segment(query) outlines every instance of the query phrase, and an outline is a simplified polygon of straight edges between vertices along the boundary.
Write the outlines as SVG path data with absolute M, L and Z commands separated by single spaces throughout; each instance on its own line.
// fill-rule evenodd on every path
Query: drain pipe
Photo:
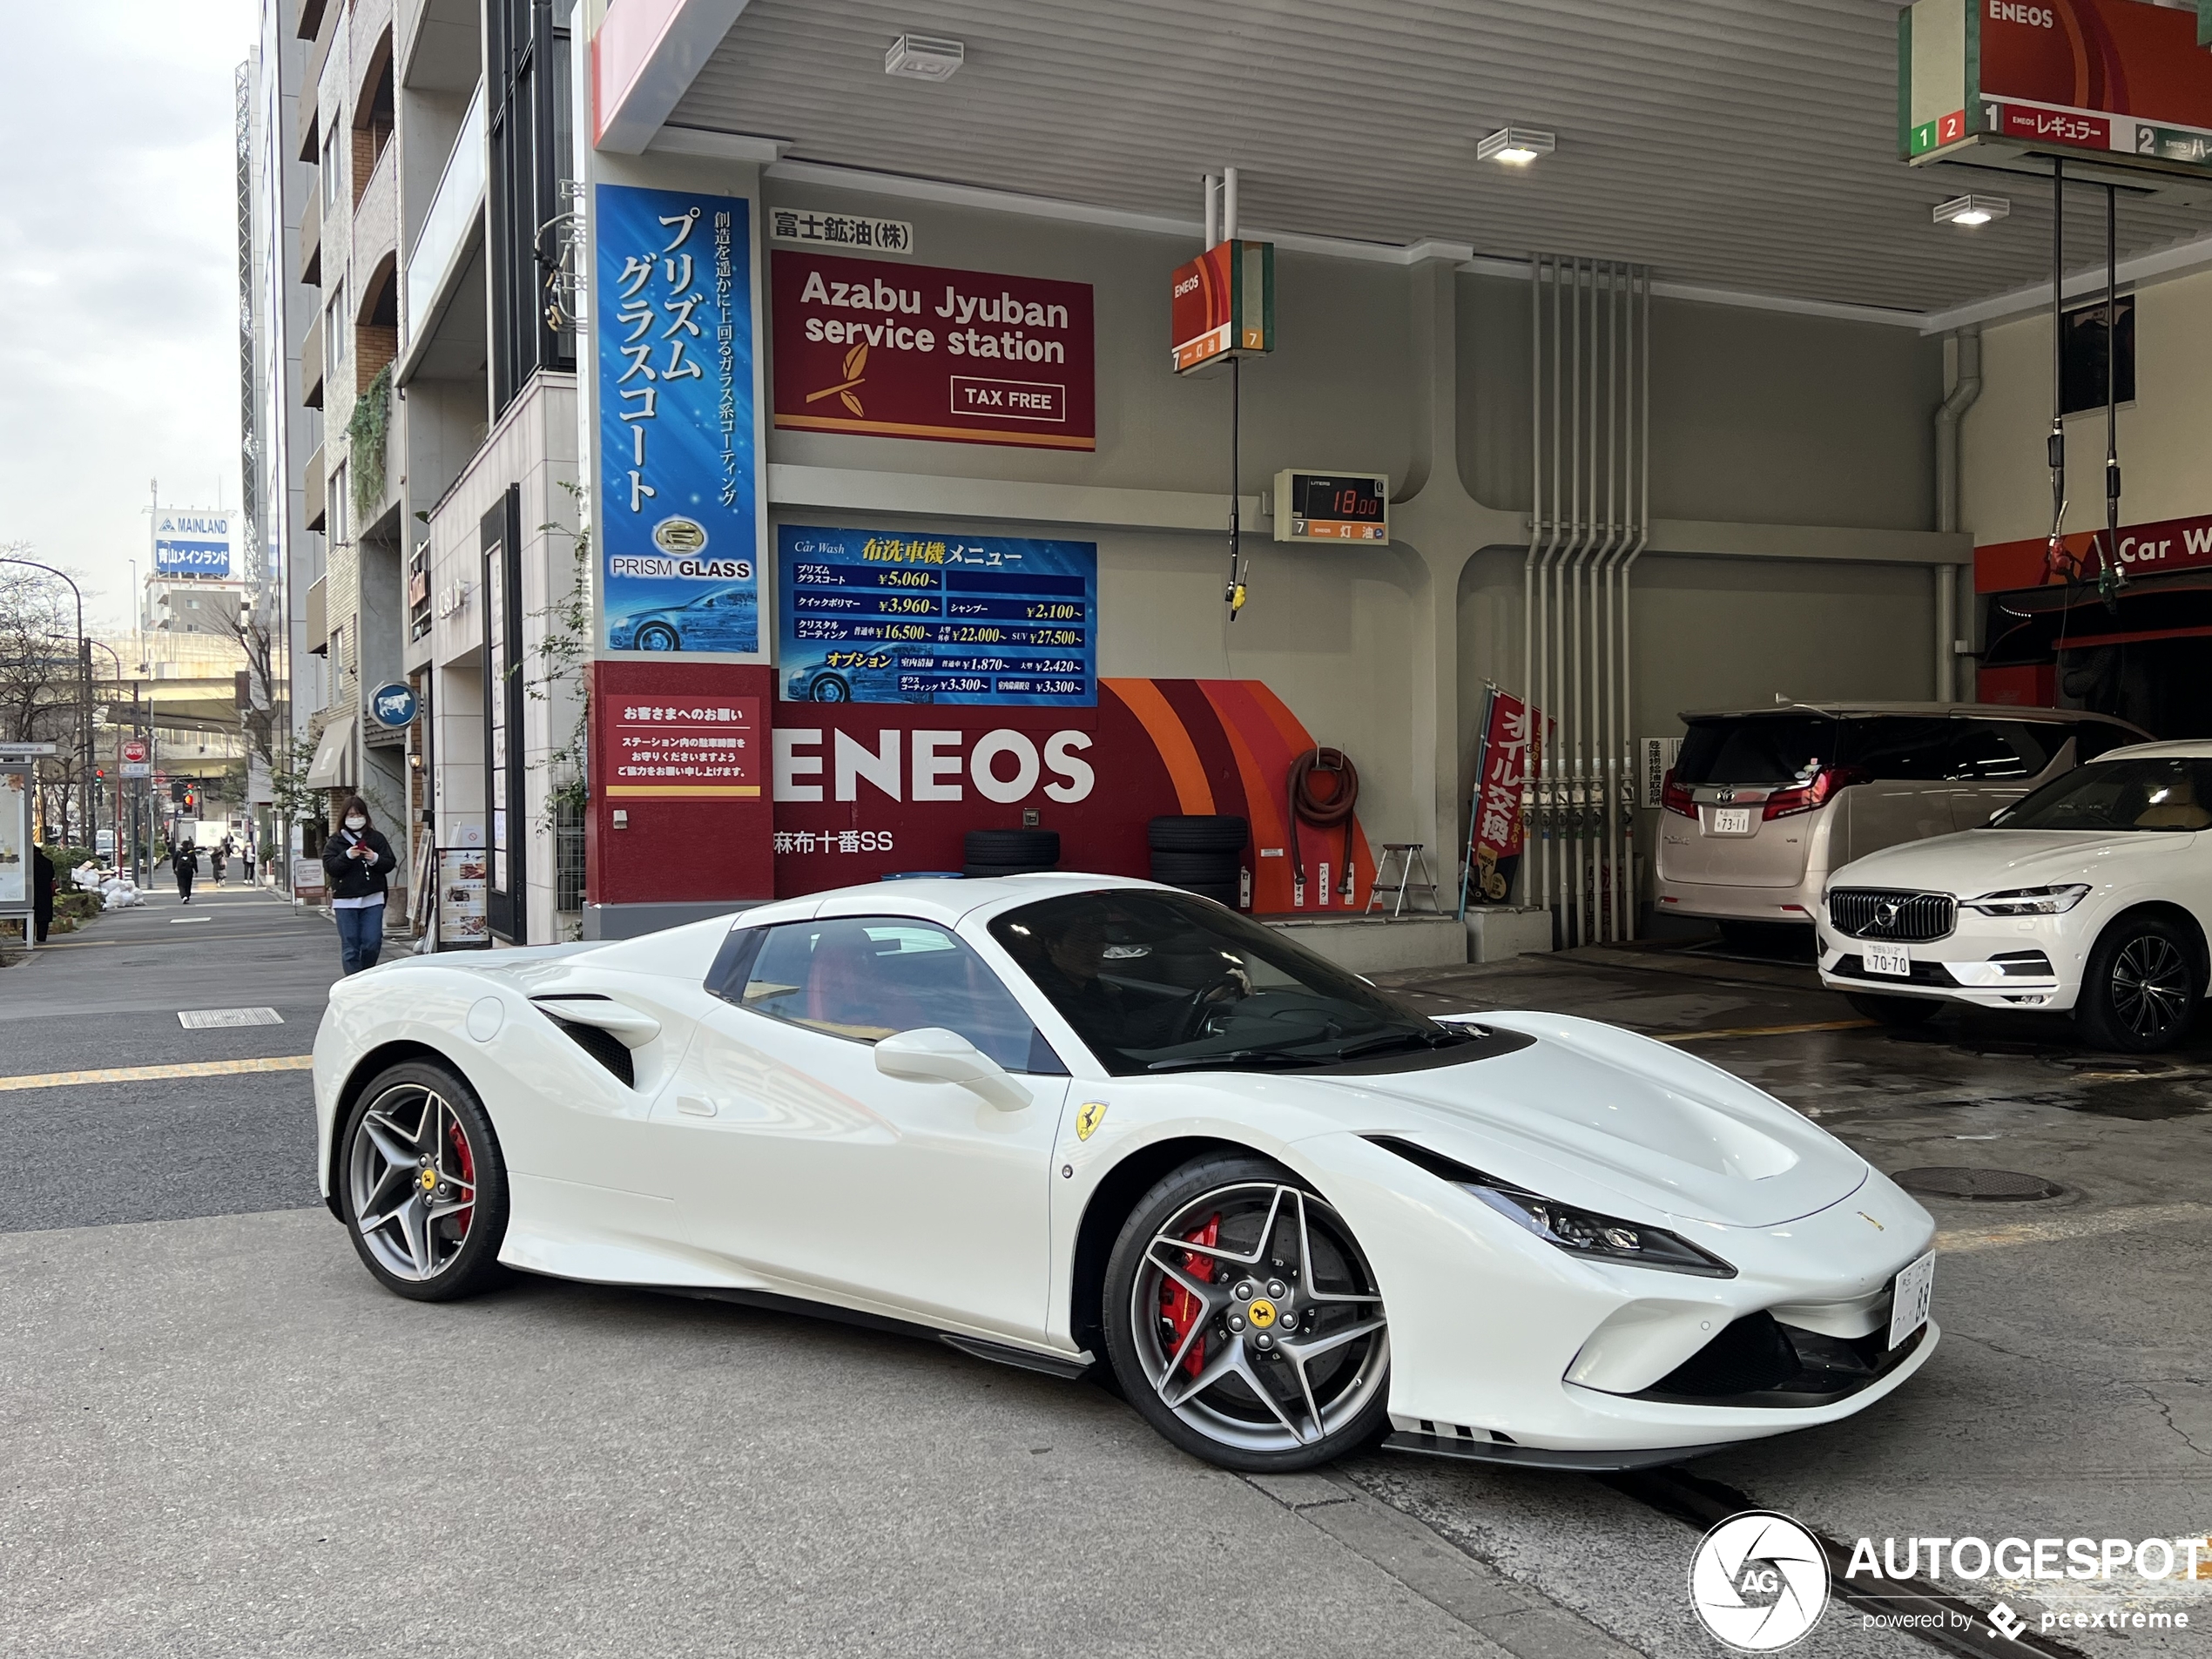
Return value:
M 1966 328 L 1955 334 L 1956 371 L 1952 386 L 1935 415 L 1938 528 L 1940 532 L 1955 534 L 1960 527 L 1959 425 L 1982 390 L 1981 342 L 1979 328 Z M 1956 663 L 1958 565 L 1936 566 L 1934 691 L 1938 702 L 1952 702 L 1956 697 Z

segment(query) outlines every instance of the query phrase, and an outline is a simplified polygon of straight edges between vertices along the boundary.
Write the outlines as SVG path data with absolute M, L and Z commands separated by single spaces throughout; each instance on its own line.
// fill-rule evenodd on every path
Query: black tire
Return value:
M 1346 1224 L 1325 1202 L 1275 1163 L 1254 1156 L 1214 1155 L 1188 1163 L 1151 1187 L 1125 1220 L 1106 1268 L 1102 1312 L 1107 1356 L 1119 1390 L 1156 1431 L 1187 1453 L 1228 1468 L 1260 1474 L 1311 1468 L 1373 1445 L 1388 1430 L 1388 1343 L 1378 1286 Z M 1150 1258 L 1149 1247 L 1165 1229 L 1217 1200 L 1215 1239 L 1224 1247 L 1267 1244 L 1249 1265 L 1182 1251 L 1186 1274 L 1205 1261 L 1222 1305 L 1208 1316 L 1193 1296 L 1187 1310 L 1171 1309 L 1170 1297 L 1188 1295 Z M 1202 1368 L 1227 1359 L 1231 1343 L 1293 1420 L 1321 1430 L 1310 1438 L 1271 1416 L 1243 1376 L 1232 1373 L 1170 1406 L 1160 1388 L 1180 1388 L 1194 1349 Z M 1376 1328 L 1305 1363 L 1322 1421 L 1303 1408 L 1288 1345 L 1372 1320 Z M 1265 1299 L 1275 1335 L 1264 1335 L 1255 1316 L 1234 1335 L 1226 1323 Z M 1305 1236 L 1318 1243 L 1300 1278 L 1298 1204 L 1304 1205 Z M 1162 1299 L 1140 1333 L 1135 1298 L 1158 1293 Z M 1270 1213 L 1278 1218 L 1272 1239 L 1260 1240 L 1260 1226 Z M 1325 1286 L 1334 1300 L 1310 1300 L 1312 1286 Z M 1240 1299 L 1236 1291 L 1248 1278 L 1257 1295 Z M 1159 1385 L 1147 1366 L 1164 1353 Z M 1177 1235 L 1198 1243 L 1197 1230 Z M 1275 1343 L 1271 1358 L 1258 1345 Z
M 1248 821 L 1241 816 L 1225 815 L 1164 815 L 1153 818 L 1148 825 L 1148 847 L 1157 852 L 1209 853 L 1240 853 L 1251 840 Z
M 410 1300 L 444 1301 L 475 1295 L 502 1283 L 510 1276 L 497 1260 L 509 1218 L 509 1193 L 503 1160 L 493 1128 L 472 1088 L 451 1068 L 435 1062 L 409 1061 L 386 1069 L 369 1083 L 347 1115 L 334 1159 L 334 1186 L 341 1217 L 364 1264 L 385 1288 Z M 371 1160 L 381 1160 L 387 1174 L 403 1173 L 407 1165 L 393 1155 L 405 1145 L 408 1159 L 425 1158 L 425 1130 L 437 1151 L 435 1163 L 407 1180 L 382 1180 Z M 428 1204 L 427 1225 L 419 1236 L 406 1212 L 421 1201 Z M 422 1184 L 433 1171 L 446 1197 L 441 1207 L 435 1188 Z M 369 1229 L 361 1226 L 365 1204 L 373 1204 Z M 434 1126 L 429 1116 L 433 1100 L 443 1109 Z M 373 1116 L 382 1127 L 364 1134 Z M 430 1271 L 418 1271 L 427 1258 Z
M 1186 881 L 1215 882 L 1236 880 L 1242 865 L 1239 855 L 1217 853 L 1182 853 L 1154 851 L 1150 855 L 1150 867 L 1152 880 L 1177 885 Z
M 2124 1053 L 2153 1053 L 2175 1048 L 2187 1038 L 2204 989 L 2198 965 L 2199 942 L 2178 922 L 2154 914 L 2122 918 L 2107 927 L 2090 953 L 2074 1012 L 2076 1023 L 2093 1047 Z
M 1031 869 L 1049 868 L 1057 865 L 1061 857 L 1061 837 L 1057 831 L 1036 829 L 978 829 L 967 832 L 963 839 L 963 860 L 967 864 Z
M 1849 1006 L 1861 1015 L 1894 1029 L 1917 1028 L 1929 1022 L 1942 1008 L 1937 999 L 1849 994 L 1844 998 Z
M 639 629 L 633 643 L 633 649 L 652 651 L 674 651 L 680 648 L 680 641 L 676 632 L 665 624 L 651 624 Z

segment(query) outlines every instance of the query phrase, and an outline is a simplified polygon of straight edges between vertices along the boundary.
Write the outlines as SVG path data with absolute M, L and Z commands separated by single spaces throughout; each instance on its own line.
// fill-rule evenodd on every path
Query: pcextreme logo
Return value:
M 1792 1645 L 1811 1631 L 1827 1606 L 1831 1584 L 1828 1563 L 1820 1542 L 1799 1523 L 1777 1513 L 1754 1511 L 1737 1514 L 1713 1527 L 1702 1540 L 1693 1557 L 1689 1577 L 1689 1602 L 1709 1633 L 1729 1648 L 1749 1653 L 1774 1652 Z

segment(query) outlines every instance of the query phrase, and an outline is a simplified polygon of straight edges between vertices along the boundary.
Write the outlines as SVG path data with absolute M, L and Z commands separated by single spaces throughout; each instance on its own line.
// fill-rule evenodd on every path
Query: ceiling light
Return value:
M 884 65 L 887 75 L 939 82 L 948 80 L 961 68 L 964 59 L 964 44 L 955 40 L 907 35 L 898 37 L 887 51 Z
M 2009 215 L 2011 206 L 2008 199 L 1995 196 L 1968 194 L 1945 201 L 1932 209 L 1932 221 L 1939 224 L 1950 223 L 1968 226 L 1977 226 Z
M 1512 165 L 1524 165 L 1555 149 L 1556 134 L 1541 130 L 1507 127 L 1494 132 L 1478 142 L 1478 160 L 1494 160 Z

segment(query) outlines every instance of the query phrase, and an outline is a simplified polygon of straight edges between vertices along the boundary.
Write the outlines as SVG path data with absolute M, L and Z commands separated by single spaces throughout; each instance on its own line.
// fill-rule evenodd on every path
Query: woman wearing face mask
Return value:
M 347 975 L 375 965 L 381 946 L 388 873 L 397 863 L 387 840 L 373 826 L 367 806 L 358 795 L 348 799 L 341 814 L 341 829 L 330 838 L 322 853 L 322 862 L 330 879 L 334 914 L 341 938 L 342 972 Z

